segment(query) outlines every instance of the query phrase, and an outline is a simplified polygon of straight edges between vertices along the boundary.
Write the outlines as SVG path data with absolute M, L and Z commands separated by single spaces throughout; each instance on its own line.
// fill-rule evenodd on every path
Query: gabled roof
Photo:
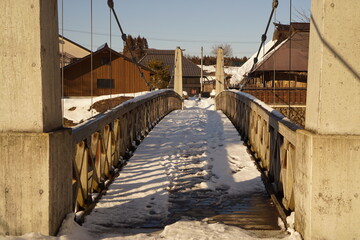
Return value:
M 292 32 L 299 31 L 310 31 L 310 23 L 302 22 L 291 22 L 290 26 L 289 24 L 274 23 L 276 30 L 281 31 L 289 31 L 289 27 L 291 26 L 291 28 Z
M 169 67 L 170 74 L 171 73 L 172 73 L 174 69 L 175 54 L 175 50 L 167 50 L 151 49 L 147 49 L 145 55 L 139 62 L 143 64 L 143 65 L 147 65 L 150 61 L 157 60 L 158 60 L 162 61 L 164 65 Z M 201 73 L 201 68 L 200 68 L 194 63 L 183 56 L 182 58 L 183 76 L 184 78 L 189 77 L 199 77 L 200 79 Z M 204 77 L 207 74 L 203 72 Z
M 100 46 L 97 51 L 93 52 L 92 56 L 94 57 L 107 51 L 107 52 L 111 52 L 111 54 L 112 56 L 124 58 L 126 60 L 130 62 L 134 62 L 131 59 L 110 48 L 107 44 L 107 43 L 104 44 Z M 90 54 L 64 67 L 64 69 L 72 68 L 73 67 L 82 62 L 90 59 L 91 57 L 91 52 Z M 155 72 L 149 68 L 139 63 L 139 66 L 143 69 L 149 71 L 153 74 L 155 74 Z
M 309 36 L 309 32 L 306 31 L 304 32 L 299 31 L 294 33 L 291 37 L 286 39 L 266 54 L 263 59 L 256 64 L 252 72 L 261 71 L 290 71 L 307 71 L 308 67 Z M 289 64 L 290 55 L 291 57 L 291 67 Z
M 65 53 L 68 54 L 72 55 L 77 58 L 85 56 L 87 54 L 91 53 L 91 51 L 83 46 L 63 36 L 59 34 L 59 46 L 63 45 Z M 62 47 L 60 47 L 60 51 L 62 51 Z

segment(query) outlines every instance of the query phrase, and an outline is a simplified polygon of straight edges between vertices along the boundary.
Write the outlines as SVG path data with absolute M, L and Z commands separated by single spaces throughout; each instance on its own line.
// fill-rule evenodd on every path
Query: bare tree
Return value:
M 309 23 L 310 21 L 310 13 L 307 11 L 303 9 L 300 10 L 296 9 L 295 8 L 296 14 L 296 18 L 301 22 Z
M 224 43 L 225 44 L 221 44 L 215 45 L 212 47 L 211 54 L 216 56 L 217 55 L 217 51 L 219 47 L 223 48 L 224 52 L 224 57 L 232 57 L 232 49 L 231 45 Z

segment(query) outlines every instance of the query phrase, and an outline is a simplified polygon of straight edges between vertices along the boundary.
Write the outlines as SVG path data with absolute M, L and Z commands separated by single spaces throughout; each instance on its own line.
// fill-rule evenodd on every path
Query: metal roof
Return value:
M 164 65 L 169 67 L 170 74 L 171 73 L 172 73 L 174 69 L 175 54 L 175 50 L 167 50 L 151 49 L 147 49 L 146 51 L 146 55 L 139 61 L 140 63 L 146 66 L 149 62 L 154 60 L 158 60 L 162 61 Z M 183 56 L 182 58 L 183 76 L 184 78 L 189 77 L 201 77 L 201 68 L 199 67 L 194 63 Z M 205 77 L 206 73 L 204 73 Z
M 295 32 L 291 37 L 282 42 L 269 52 L 265 55 L 263 59 L 257 63 L 253 71 L 253 72 L 262 71 L 290 71 L 307 71 L 308 67 L 309 36 L 309 32 Z M 289 62 L 291 55 L 291 67 Z

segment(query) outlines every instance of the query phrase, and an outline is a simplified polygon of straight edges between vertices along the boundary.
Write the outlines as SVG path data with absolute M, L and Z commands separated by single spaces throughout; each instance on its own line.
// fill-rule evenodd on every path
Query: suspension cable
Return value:
M 253 64 L 249 72 L 250 73 L 254 70 L 255 66 L 256 65 L 258 61 L 258 57 L 260 53 L 262 47 L 264 44 L 264 50 L 265 48 L 265 42 L 267 38 L 267 35 L 266 35 L 270 25 L 271 21 L 272 18 L 275 11 L 278 6 L 278 0 L 273 0 L 272 5 L 272 10 L 268 21 L 267 24 L 264 34 L 262 34 L 261 38 L 261 42 L 255 58 L 253 60 Z M 247 78 L 244 83 L 240 88 L 240 90 L 248 83 L 249 79 Z
M 258 56 L 259 56 L 263 43 L 264 45 L 267 38 L 267 32 L 269 28 L 275 9 L 278 7 L 278 0 L 273 0 L 272 6 L 272 10 L 268 21 L 267 24 L 264 34 L 262 34 L 261 38 L 261 42 L 258 50 L 257 53 L 256 57 L 254 58 L 254 62 L 250 72 L 252 71 L 258 61 Z
M 90 12 L 91 10 L 90 16 L 91 20 L 90 21 L 91 34 L 90 39 L 91 43 L 91 56 L 90 54 L 91 60 L 90 58 L 91 64 L 91 72 L 90 70 L 91 75 L 91 79 L 90 84 L 91 84 L 90 88 L 91 94 L 91 104 L 90 108 L 91 114 L 91 118 L 93 115 L 93 0 L 91 0 L 90 7 Z
M 288 95 L 288 112 L 289 116 L 288 117 L 290 118 L 291 105 L 290 100 L 291 95 L 290 92 L 291 77 L 291 73 L 292 65 L 291 67 L 292 61 L 291 63 L 292 53 L 292 37 L 291 24 L 292 18 L 292 0 L 290 0 L 290 9 L 289 30 L 289 71 L 288 88 L 289 86 Z
M 110 46 L 109 55 L 109 60 L 110 68 L 109 66 L 110 76 L 110 85 L 114 84 L 112 85 L 114 86 L 110 86 L 110 99 L 112 99 L 112 87 L 115 87 L 115 81 L 113 81 L 112 74 L 112 41 L 112 25 L 111 10 L 109 10 L 109 29 L 110 33 L 109 35 L 110 39 L 109 42 Z M 109 106 L 110 105 L 109 109 L 113 108 L 112 107 L 112 104 L 110 100 L 109 102 Z
M 276 97 L 276 84 L 275 86 L 276 82 L 275 84 L 276 76 L 276 54 L 274 54 L 273 57 L 274 58 L 273 65 L 273 70 L 274 68 L 273 75 L 273 104 L 275 104 L 276 100 L 275 101 Z M 276 10 L 275 8 L 274 15 L 274 22 L 276 23 L 277 18 L 276 17 Z
M 64 61 L 64 44 L 65 46 L 64 37 L 64 0 L 62 0 L 61 5 L 62 7 L 61 12 L 61 21 L 62 31 L 61 36 L 62 34 L 61 41 L 61 79 L 61 89 L 62 105 L 61 103 L 62 111 L 62 125 L 64 125 L 64 118 L 65 112 L 64 114 L 65 109 L 64 102 L 64 66 L 65 66 Z
M 107 3 L 114 16 L 121 33 L 121 37 L 124 42 L 128 47 L 128 49 L 131 55 L 132 61 L 136 66 L 139 72 L 140 76 L 145 82 L 147 86 L 150 86 L 150 84 L 146 79 L 143 72 L 142 73 L 141 68 L 138 63 L 130 45 L 128 42 L 127 36 L 124 32 L 122 28 L 119 20 L 116 13 L 114 8 L 114 4 L 113 0 L 108 0 Z

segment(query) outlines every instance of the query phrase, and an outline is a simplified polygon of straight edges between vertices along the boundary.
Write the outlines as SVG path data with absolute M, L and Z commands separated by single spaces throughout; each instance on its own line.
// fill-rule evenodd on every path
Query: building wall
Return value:
M 64 69 L 64 96 L 94 96 L 114 94 L 146 91 L 150 90 L 141 76 L 136 66 L 131 62 L 121 57 L 113 56 L 112 64 L 101 65 L 101 58 L 109 56 L 108 52 L 107 54 L 100 54 L 93 58 L 93 66 L 92 77 L 91 74 L 91 64 L 90 59 L 76 63 L 76 65 Z M 98 88 L 97 83 L 98 79 L 114 79 L 114 88 Z M 148 82 L 150 79 L 150 71 L 142 69 L 145 78 Z M 93 89 L 93 93 L 91 95 L 91 85 Z
M 196 77 L 183 77 L 183 91 L 186 91 L 188 94 L 188 96 L 192 96 L 196 95 L 200 93 L 201 86 L 200 82 L 200 78 Z M 172 88 L 174 87 L 174 83 L 172 81 L 169 85 L 170 88 Z

